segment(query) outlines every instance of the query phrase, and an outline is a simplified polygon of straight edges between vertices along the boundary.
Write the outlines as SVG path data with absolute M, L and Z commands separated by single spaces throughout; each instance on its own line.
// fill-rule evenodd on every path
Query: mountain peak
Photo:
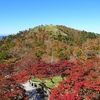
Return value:
M 73 57 L 73 58 L 78 59 L 80 56 L 83 60 L 82 56 L 83 57 L 87 59 L 87 55 L 85 55 L 89 53 L 86 53 L 91 51 L 86 51 L 84 46 L 85 44 L 89 44 L 90 38 L 92 42 L 93 40 L 97 41 L 95 45 L 99 46 L 98 45 L 98 39 L 100 36 L 100 35 L 96 34 L 91 32 L 81 31 L 74 29 L 61 25 L 39 25 L 41 26 L 37 26 L 28 30 L 22 31 L 18 31 L 20 32 L 14 35 L 10 35 L 2 39 L 2 41 L 0 41 L 0 51 L 2 51 L 2 53 L 0 53 L 0 62 L 14 63 L 22 59 L 28 57 L 26 56 L 31 56 L 34 58 L 39 58 L 47 62 L 56 62 L 58 59 L 63 58 L 69 59 Z M 96 53 L 100 50 L 97 50 L 95 54 L 96 56 Z M 88 45 L 87 46 L 89 49 Z

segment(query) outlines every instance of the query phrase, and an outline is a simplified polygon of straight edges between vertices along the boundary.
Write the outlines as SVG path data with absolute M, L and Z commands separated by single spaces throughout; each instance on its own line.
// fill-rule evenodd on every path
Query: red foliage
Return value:
M 21 96 L 23 100 L 25 100 L 27 99 L 25 93 L 25 92 L 21 86 L 20 83 L 25 82 L 31 78 L 31 75 L 33 75 L 36 77 L 40 78 L 51 77 L 59 75 L 66 75 L 66 80 L 62 81 L 59 86 L 51 90 L 50 100 L 83 100 L 88 99 L 86 100 L 96 99 L 98 100 L 100 95 L 100 59 L 98 58 L 95 59 L 91 61 L 88 61 L 84 63 L 80 62 L 74 63 L 67 61 L 69 60 L 62 59 L 60 60 L 56 63 L 47 63 L 42 61 L 38 59 L 33 59 L 29 58 L 31 59 L 26 59 L 22 60 L 22 63 L 18 63 L 14 66 L 0 65 L 0 73 L 1 71 L 0 78 L 0 98 L 9 98 L 12 100 L 15 98 L 19 99 L 20 95 Z
M 11 76 L 11 79 L 13 79 L 18 83 L 20 83 L 25 82 L 31 78 L 28 74 L 28 72 L 27 71 L 23 71 L 21 72 L 20 72 L 17 74 Z
M 88 61 L 85 63 L 83 63 L 79 62 L 75 64 L 76 65 L 69 67 L 71 68 L 69 72 L 69 74 L 66 79 L 62 82 L 61 82 L 59 86 L 51 90 L 50 100 L 83 100 L 85 99 L 90 100 L 94 99 L 98 100 L 100 95 L 100 59 L 94 59 L 96 60 Z
M 14 72 L 14 70 L 9 70 L 13 67 L 11 66 L 2 65 L 1 67 L 0 65 L 0 70 L 2 73 L 0 76 L 0 99 L 5 99 L 3 98 L 13 100 L 16 98 L 16 100 L 20 100 L 21 99 L 26 100 L 27 99 L 25 94 L 25 90 L 22 88 L 20 83 L 22 82 L 26 82 L 29 78 L 30 80 L 30 77 L 27 72 L 28 71 L 23 71 L 17 74 L 13 74 Z
M 75 64 L 71 62 L 69 62 L 69 61 L 64 59 L 60 59 L 57 63 L 52 63 L 54 64 L 43 62 L 42 62 L 39 64 L 37 64 L 34 66 L 33 67 L 31 70 L 31 74 L 32 74 L 36 77 L 40 78 L 51 77 L 64 74 L 64 73 L 67 69 L 71 69 L 69 68 Z
M 12 73 L 13 71 L 13 67 L 11 66 L 6 65 L 8 64 L 0 64 L 0 75 L 7 75 Z
M 10 100 L 14 100 L 16 97 L 17 100 L 21 100 L 19 99 L 20 97 L 24 99 L 23 100 L 25 99 L 23 98 L 26 98 L 25 92 L 22 87 L 21 87 L 19 83 L 15 82 L 17 81 L 12 78 L 13 77 L 8 76 L 10 77 L 6 77 L 4 75 L 0 76 L 0 98 L 2 99 L 3 98 L 8 99 L 9 97 Z
M 27 57 L 26 59 L 20 60 L 22 61 L 17 63 L 13 66 L 9 66 L 4 64 L 0 64 L 0 98 L 8 98 L 6 99 L 11 98 L 9 99 L 14 100 L 15 97 L 17 100 L 19 100 L 21 96 L 21 100 L 22 99 L 25 100 L 27 99 L 25 93 L 25 91 L 22 87 L 20 83 L 21 83 L 25 82 L 31 78 L 31 72 L 30 74 L 31 67 L 32 67 L 36 64 L 40 63 L 40 60 L 38 59 L 34 59 L 31 57 Z
M 4 69 L 6 73 L 6 78 L 4 73 L 1 77 L 1 80 L 0 80 L 2 84 L 1 83 L 0 91 L 1 89 L 2 93 L 0 93 L 1 94 L 1 98 L 9 98 L 13 99 L 14 97 L 18 97 L 19 94 L 23 95 L 21 94 L 26 95 L 23 93 L 25 93 L 23 89 L 20 87 L 20 83 L 25 82 L 31 78 L 31 75 L 34 75 L 36 77 L 42 78 L 55 76 L 57 75 L 61 75 L 69 66 L 69 68 L 73 65 L 74 65 L 73 63 L 69 62 L 66 60 L 62 59 L 58 61 L 59 62 L 53 64 L 49 63 L 46 63 L 38 59 L 32 59 L 30 58 L 22 60 L 22 62 L 16 63 L 15 66 L 11 66 L 11 67 L 9 66 L 1 67 L 1 72 L 3 68 Z M 10 69 L 13 68 L 12 73 L 8 76 L 7 72 L 8 74 L 9 70 L 10 72 L 9 67 Z
M 37 64 L 40 64 L 41 60 L 37 58 L 36 58 L 29 57 L 25 58 L 15 64 L 14 63 L 13 69 L 14 67 L 14 72 L 16 73 L 20 72 L 24 70 L 28 70 L 26 71 L 30 72 L 33 66 Z

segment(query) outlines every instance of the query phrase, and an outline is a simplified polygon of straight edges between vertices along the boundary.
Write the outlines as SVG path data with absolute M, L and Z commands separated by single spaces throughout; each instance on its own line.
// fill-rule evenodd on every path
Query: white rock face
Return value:
M 49 90 L 46 86 L 46 85 L 40 82 L 34 82 L 30 80 L 29 80 L 26 82 L 21 84 L 26 91 L 26 93 L 28 96 L 28 100 L 45 100 L 49 100 L 50 91 Z M 38 86 L 43 86 L 41 88 Z M 46 89 L 44 92 L 44 87 Z M 39 99 L 36 98 L 41 98 Z M 36 99 L 34 99 L 34 98 L 35 98 Z
M 33 90 L 33 89 L 37 89 L 37 87 L 31 86 L 33 85 L 29 82 L 31 81 L 27 81 L 27 82 L 22 84 L 22 85 L 26 91 Z

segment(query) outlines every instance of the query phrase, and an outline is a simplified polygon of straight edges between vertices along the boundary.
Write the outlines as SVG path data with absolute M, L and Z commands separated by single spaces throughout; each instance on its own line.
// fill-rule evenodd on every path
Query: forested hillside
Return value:
M 33 99 L 29 99 L 32 98 L 36 97 L 32 100 L 85 100 L 100 100 L 100 35 L 92 32 L 81 31 L 64 26 L 60 25 L 53 26 L 55 25 L 44 25 L 46 26 L 41 25 L 28 30 L 22 31 L 21 31 L 15 35 L 10 35 L 1 39 L 0 40 L 0 100 L 31 100 Z M 34 88 L 32 91 L 28 91 L 27 95 L 26 92 L 22 84 L 30 80 L 36 83 L 42 83 L 37 87 L 35 83 L 35 88 L 37 88 L 37 90 L 42 90 L 38 93 Z M 49 90 L 50 94 L 44 99 L 42 98 L 43 94 L 48 92 L 43 88 L 45 87 Z M 33 87 L 33 82 L 32 85 Z M 40 85 L 42 84 L 43 86 Z M 36 99 L 39 98 L 41 99 Z
M 58 61 L 59 58 L 63 58 L 73 60 L 79 60 L 84 61 L 90 59 L 91 59 L 95 56 L 100 56 L 100 35 L 92 32 L 81 31 L 66 27 L 66 26 L 59 25 L 53 26 L 55 25 L 47 25 L 45 26 L 41 25 L 29 30 L 21 31 L 15 35 L 10 35 L 6 37 L 3 37 L 2 41 L 1 39 L 0 42 L 0 63 L 4 63 L 13 64 L 24 58 L 31 55 L 34 58 L 39 58 L 47 62 L 54 62 Z

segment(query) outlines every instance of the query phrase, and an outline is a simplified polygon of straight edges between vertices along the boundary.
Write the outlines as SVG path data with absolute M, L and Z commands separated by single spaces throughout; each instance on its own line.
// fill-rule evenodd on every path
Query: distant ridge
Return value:
M 2 36 L 0 36 L 0 39 L 4 37 Z
M 7 37 L 5 36 L 0 36 L 0 40 L 1 39 L 4 37 Z

